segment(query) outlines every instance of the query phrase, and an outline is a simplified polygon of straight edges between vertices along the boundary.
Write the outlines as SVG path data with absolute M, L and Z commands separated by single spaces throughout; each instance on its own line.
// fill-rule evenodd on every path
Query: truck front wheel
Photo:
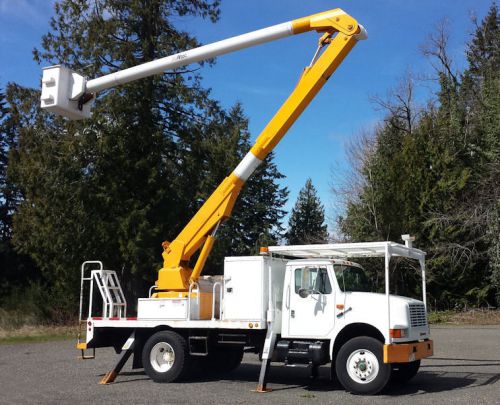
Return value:
M 337 356 L 335 364 L 337 378 L 345 389 L 350 392 L 356 394 L 372 395 L 380 392 L 387 384 L 391 376 L 391 365 L 383 362 L 383 346 L 380 341 L 371 337 L 364 336 L 353 338 L 345 343 L 340 349 Z
M 142 362 L 146 373 L 153 381 L 166 383 L 175 381 L 184 377 L 189 367 L 189 363 L 190 359 L 185 339 L 178 334 L 172 331 L 159 331 L 152 335 L 145 343 L 142 354 Z

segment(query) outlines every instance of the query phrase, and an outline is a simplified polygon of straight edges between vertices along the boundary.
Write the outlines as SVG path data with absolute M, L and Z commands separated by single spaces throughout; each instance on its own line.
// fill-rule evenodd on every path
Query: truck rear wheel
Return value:
M 166 383 L 175 381 L 185 377 L 189 366 L 190 359 L 185 339 L 178 334 L 172 331 L 159 331 L 152 335 L 145 343 L 142 354 L 142 360 L 145 372 L 153 381 L 158 382 Z
M 379 393 L 387 384 L 391 375 L 391 365 L 383 363 L 383 346 L 380 341 L 371 337 L 363 336 L 361 337 L 356 337 L 346 342 L 340 349 L 337 356 L 335 365 L 337 378 L 344 388 L 348 391 L 355 394 L 373 395 Z
M 404 383 L 408 381 L 416 375 L 420 367 L 420 360 L 419 360 L 408 363 L 396 363 L 392 364 L 392 374 L 391 379 L 398 383 Z

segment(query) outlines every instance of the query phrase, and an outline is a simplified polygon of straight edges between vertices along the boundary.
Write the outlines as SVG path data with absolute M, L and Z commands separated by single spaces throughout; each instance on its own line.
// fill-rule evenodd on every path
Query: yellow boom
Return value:
M 366 30 L 340 8 L 321 13 L 291 21 L 288 27 L 292 34 L 298 34 L 310 31 L 316 31 L 322 33 L 319 43 L 318 51 L 310 65 L 304 71 L 296 87 L 259 136 L 251 149 L 230 175 L 226 177 L 177 237 L 171 242 L 164 242 L 163 266 L 158 275 L 156 297 L 182 297 L 188 294 L 190 284 L 196 282 L 201 273 L 215 241 L 215 233 L 220 223 L 230 216 L 236 200 L 243 186 L 252 173 L 273 149 L 358 41 L 366 38 Z M 193 269 L 189 267 L 190 258 L 201 249 L 200 253 Z M 268 40 L 280 38 L 284 35 L 276 35 Z M 320 48 L 324 49 L 319 57 Z

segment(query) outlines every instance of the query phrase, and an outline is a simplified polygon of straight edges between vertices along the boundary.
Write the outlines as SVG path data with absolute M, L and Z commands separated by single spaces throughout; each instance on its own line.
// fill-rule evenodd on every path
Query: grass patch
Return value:
M 428 319 L 430 324 L 440 324 L 463 325 L 500 325 L 500 310 L 475 309 L 464 311 L 436 311 L 428 313 Z
M 76 339 L 78 326 L 52 326 L 40 325 L 36 326 L 30 325 L 31 326 L 26 326 L 16 329 L 0 329 L 0 344 L 24 343 L 37 342 L 57 341 L 58 340 Z
M 4 309 L 0 308 L 0 344 L 35 342 L 43 342 L 57 340 L 72 339 L 76 339 L 78 328 L 76 325 L 57 325 L 43 324 L 32 315 L 24 313 L 18 310 L 12 310 L 8 311 Z

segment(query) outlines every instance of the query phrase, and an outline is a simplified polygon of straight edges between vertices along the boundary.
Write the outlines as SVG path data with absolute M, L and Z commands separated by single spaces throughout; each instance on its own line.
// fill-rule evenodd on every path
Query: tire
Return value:
M 185 339 L 178 334 L 172 331 L 159 331 L 152 335 L 145 343 L 142 354 L 142 360 L 145 372 L 153 381 L 161 383 L 167 383 L 177 381 L 185 377 L 189 369 L 190 359 Z
M 235 370 L 241 363 L 243 358 L 244 352 L 242 347 L 217 347 L 210 350 L 208 356 L 203 359 L 203 368 L 205 372 L 226 373 Z
M 420 360 L 419 360 L 408 363 L 396 363 L 392 364 L 392 373 L 391 380 L 397 383 L 405 383 L 411 379 L 417 374 L 420 367 Z
M 340 349 L 337 356 L 335 364 L 337 378 L 345 390 L 355 394 L 372 395 L 379 393 L 387 384 L 391 376 L 391 365 L 383 362 L 383 344 L 377 339 L 370 337 L 363 336 L 353 338 L 345 343 Z

